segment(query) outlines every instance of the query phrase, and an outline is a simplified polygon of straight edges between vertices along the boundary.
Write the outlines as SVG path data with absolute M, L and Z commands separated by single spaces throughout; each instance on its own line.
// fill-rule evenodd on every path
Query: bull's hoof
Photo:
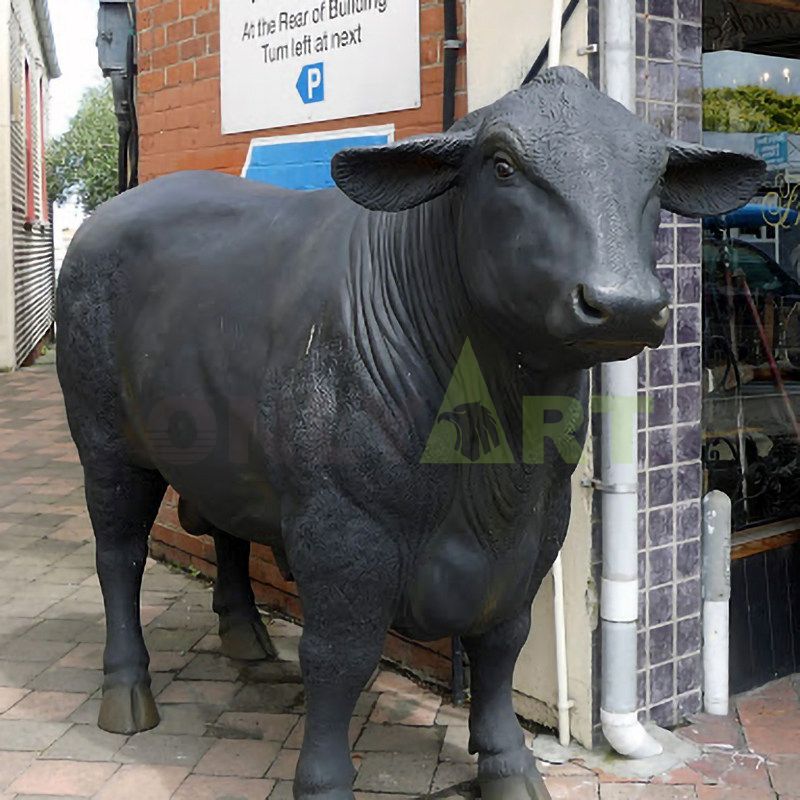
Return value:
M 536 760 L 526 746 L 517 750 L 494 754 L 480 759 L 478 771 L 478 782 L 481 788 L 481 800 L 552 800 L 543 779 L 536 766 Z
M 331 789 L 316 792 L 306 791 L 301 787 L 295 787 L 295 791 L 294 800 L 353 800 L 354 794 L 352 790 L 343 788 Z
M 540 773 L 535 766 L 531 766 L 524 774 L 494 778 L 479 778 L 482 800 L 552 800 L 551 796 Z
M 160 717 L 150 687 L 144 683 L 138 683 L 132 686 L 126 685 L 115 685 L 104 690 L 98 720 L 98 726 L 108 732 L 129 735 L 154 728 L 160 723 Z
M 252 661 L 277 660 L 277 652 L 271 641 L 266 628 L 259 617 L 251 618 L 230 618 L 220 617 L 219 632 L 221 643 L 221 653 L 234 660 Z

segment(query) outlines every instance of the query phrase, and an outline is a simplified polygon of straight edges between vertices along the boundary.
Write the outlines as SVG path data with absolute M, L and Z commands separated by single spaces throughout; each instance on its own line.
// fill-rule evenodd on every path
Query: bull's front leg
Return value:
M 304 626 L 299 652 L 307 703 L 304 738 L 296 771 L 293 790 L 296 800 L 352 800 L 355 772 L 351 758 L 348 736 L 350 719 L 359 696 L 377 666 L 395 605 L 399 569 L 393 546 L 370 523 L 352 519 L 336 537 L 318 541 L 316 546 L 295 548 L 295 559 L 289 558 L 297 581 L 304 614 Z M 298 551 L 308 553 L 309 563 L 304 563 Z
M 523 613 L 480 636 L 464 639 L 464 645 L 470 660 L 471 687 L 472 697 L 469 723 L 470 727 L 469 751 L 478 754 L 478 775 L 483 800 L 550 800 L 550 796 L 536 767 L 533 754 L 525 745 L 524 734 L 515 714 L 512 703 L 512 679 L 517 658 L 527 638 L 530 627 L 530 608 L 526 608 Z

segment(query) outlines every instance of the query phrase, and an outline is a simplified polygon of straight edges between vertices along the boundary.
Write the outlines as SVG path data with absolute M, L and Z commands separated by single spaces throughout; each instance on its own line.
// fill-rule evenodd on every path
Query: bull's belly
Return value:
M 418 640 L 431 641 L 454 635 L 464 636 L 477 635 L 514 616 L 531 600 L 531 583 L 536 570 L 536 548 L 532 546 L 532 537 L 527 537 L 504 553 L 491 553 L 471 534 L 439 533 L 422 551 L 404 592 L 398 616 L 393 626 L 399 632 Z
M 260 470 L 232 468 L 222 460 L 208 459 L 204 464 L 173 468 L 165 476 L 181 498 L 183 515 L 190 525 L 196 520 L 198 529 L 189 533 L 203 532 L 209 523 L 219 529 L 239 538 L 272 546 L 281 541 L 282 497 Z

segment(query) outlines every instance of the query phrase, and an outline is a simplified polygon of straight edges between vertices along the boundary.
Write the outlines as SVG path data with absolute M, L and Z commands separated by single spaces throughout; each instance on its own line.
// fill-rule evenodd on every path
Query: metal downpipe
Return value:
M 606 406 L 602 419 L 601 440 L 601 477 L 603 554 L 601 600 L 602 640 L 601 715 L 602 730 L 611 747 L 621 755 L 636 759 L 659 755 L 663 750 L 639 722 L 637 712 L 638 526 L 637 412 L 638 361 L 634 358 L 627 361 L 603 364 L 601 368 L 601 395 Z M 601 22 L 604 89 L 608 95 L 631 110 L 635 110 L 635 0 L 605 0 L 601 6 Z

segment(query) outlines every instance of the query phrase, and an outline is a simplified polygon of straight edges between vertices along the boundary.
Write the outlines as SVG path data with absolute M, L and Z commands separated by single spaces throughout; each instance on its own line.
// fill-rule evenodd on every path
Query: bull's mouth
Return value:
M 591 366 L 606 362 L 627 360 L 638 355 L 648 347 L 659 346 L 642 341 L 618 340 L 580 339 L 582 340 L 572 340 L 564 342 L 577 360 L 586 366 Z
M 569 346 L 581 349 L 604 350 L 620 349 L 621 350 L 642 350 L 648 347 L 657 347 L 661 343 L 653 343 L 635 340 L 613 340 L 583 339 L 579 341 L 569 341 L 565 343 Z

